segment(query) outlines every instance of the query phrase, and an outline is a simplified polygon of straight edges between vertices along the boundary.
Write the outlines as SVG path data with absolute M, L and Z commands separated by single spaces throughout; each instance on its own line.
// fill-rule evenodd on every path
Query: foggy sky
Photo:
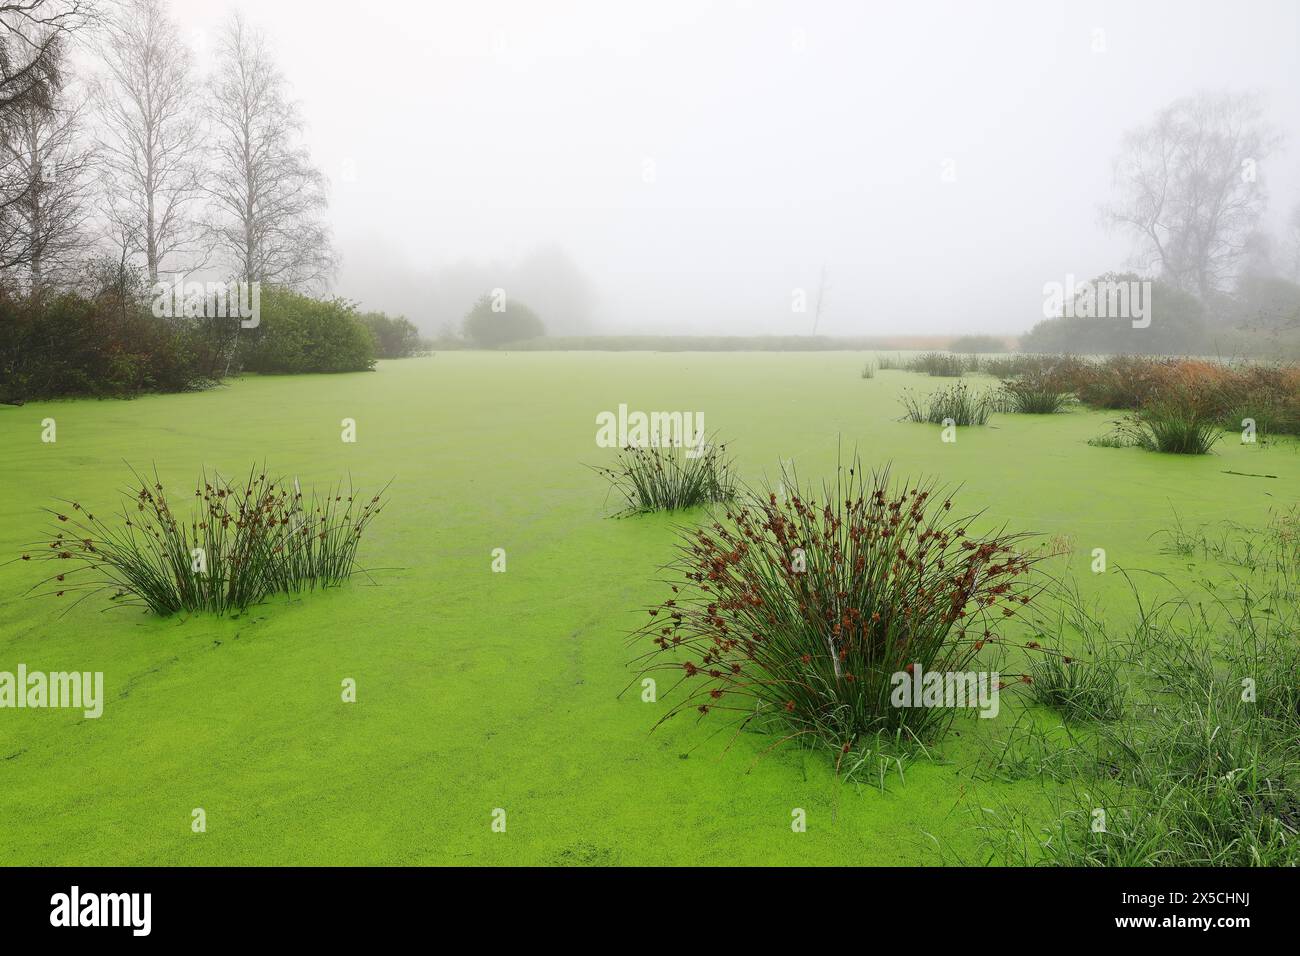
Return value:
M 753 2 L 337 2 L 333 0 L 265 0 L 242 8 L 267 34 L 307 121 L 307 143 L 332 184 L 331 221 L 344 260 L 335 291 L 422 322 L 421 295 L 440 269 L 462 260 L 508 264 L 543 246 L 561 246 L 595 287 L 594 317 L 600 331 L 806 334 L 813 315 L 791 313 L 792 288 L 814 289 L 823 263 L 831 286 L 819 331 L 830 334 L 1025 330 L 1042 316 L 1042 285 L 1071 273 L 1083 278 L 1128 264 L 1130 242 L 1102 228 L 1097 207 L 1110 197 L 1110 165 L 1123 130 L 1147 121 L 1160 106 L 1201 89 L 1256 89 L 1266 94 L 1270 119 L 1289 136 L 1283 151 L 1261 166 L 1274 224 L 1300 199 L 1300 6 L 1292 0 L 1269 2 L 774 3 Z M 172 11 L 202 63 L 224 6 L 211 0 L 173 0 Z M 1104 30 L 1105 52 L 1093 53 L 1094 30 Z M 942 181 L 948 159 L 956 180 Z

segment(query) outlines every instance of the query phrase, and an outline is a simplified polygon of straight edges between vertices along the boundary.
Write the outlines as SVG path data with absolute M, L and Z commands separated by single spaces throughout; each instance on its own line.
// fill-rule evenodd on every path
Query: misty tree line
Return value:
M 0 102 L 0 264 L 6 288 L 31 294 L 82 286 L 92 260 L 139 272 L 152 284 L 165 272 L 215 268 L 234 278 L 280 284 L 306 291 L 322 289 L 337 265 L 328 227 L 326 182 L 299 141 L 303 123 L 261 32 L 233 12 L 216 37 L 213 74 L 204 83 L 195 75 L 193 55 L 161 0 L 125 0 L 109 8 L 86 0 L 30 0 L 22 7 L 0 8 L 0 86 L 8 94 Z M 71 75 L 73 45 L 94 55 L 95 70 L 85 78 Z
M 267 372 L 363 370 L 378 358 L 412 354 L 421 347 L 415 327 L 403 318 L 362 312 L 341 299 L 318 300 L 338 266 L 328 223 L 327 183 L 301 141 L 302 121 L 263 33 L 234 12 L 221 24 L 212 53 L 214 68 L 206 80 L 197 76 L 191 52 L 162 0 L 28 0 L 0 7 L 0 401 L 77 393 L 110 394 L 203 387 L 240 368 Z M 199 270 L 263 285 L 261 323 L 248 331 L 224 317 L 155 316 L 150 309 L 154 283 Z M 93 64 L 84 76 L 73 75 L 73 51 L 86 53 Z
M 1173 101 L 1145 124 L 1126 132 L 1113 167 L 1114 195 L 1102 211 L 1105 222 L 1134 240 L 1133 273 L 1109 273 L 1100 280 L 1133 281 L 1153 277 L 1153 317 L 1149 329 L 1134 329 L 1125 319 L 1057 318 L 1039 323 L 1020 343 L 1025 350 L 1097 352 L 1273 352 L 1279 348 L 1300 353 L 1300 201 L 1291 207 L 1280 236 L 1262 226 L 1269 201 L 1263 170 L 1282 145 L 1282 135 L 1266 118 L 1263 100 L 1257 93 L 1203 92 Z

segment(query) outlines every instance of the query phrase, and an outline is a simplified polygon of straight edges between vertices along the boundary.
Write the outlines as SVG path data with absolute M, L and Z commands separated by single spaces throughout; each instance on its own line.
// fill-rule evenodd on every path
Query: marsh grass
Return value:
M 729 501 L 736 495 L 736 481 L 733 464 L 726 454 L 726 446 L 707 442 L 701 447 L 691 448 L 679 446 L 628 446 L 621 451 L 614 465 L 592 469 L 609 481 L 612 490 L 622 498 L 624 505 L 618 515 L 678 510 Z
M 238 612 L 277 593 L 294 594 L 340 584 L 356 572 L 356 551 L 365 529 L 384 507 L 384 489 L 367 499 L 340 483 L 326 493 L 304 496 L 297 481 L 268 476 L 265 468 L 252 468 L 243 482 L 202 474 L 184 515 L 177 514 L 155 470 L 151 481 L 132 471 L 136 487 L 122 493 L 121 513 L 110 520 L 97 516 L 73 500 L 57 510 L 47 509 L 53 520 L 50 536 L 30 559 L 53 561 L 60 570 L 35 586 L 61 597 L 76 592 L 81 600 L 106 590 L 121 604 L 145 606 L 161 616 L 183 611 Z
M 1275 866 L 1300 864 L 1300 620 L 1292 582 L 1278 572 L 1279 562 L 1258 562 L 1256 570 L 1226 589 L 1216 585 L 1205 600 L 1184 594 L 1148 607 L 1134 588 L 1140 609 L 1126 662 L 1134 687 L 1143 695 L 1122 719 L 1089 724 L 1087 734 L 1065 737 L 1022 731 L 1005 748 L 996 770 L 1008 776 L 1038 771 L 1065 785 L 1055 796 L 1053 820 L 1044 828 L 1036 825 L 1020 810 L 1006 806 L 982 809 L 978 824 L 988 863 L 1075 866 Z
M 1101 622 L 1084 608 L 1082 600 L 1076 594 L 1059 606 L 1054 626 L 1037 628 L 1034 646 L 1045 651 L 1029 659 L 1032 696 L 1070 721 L 1117 721 L 1125 715 L 1127 688 L 1123 674 L 1127 659 L 1118 653 L 1119 646 L 1106 638 L 1105 629 Z
M 973 389 L 963 381 L 946 387 L 942 387 L 927 395 L 918 395 L 907 388 L 903 390 L 899 400 L 905 409 L 904 419 L 913 422 L 934 424 L 975 425 L 986 425 L 993 412 L 1002 410 L 1001 397 L 992 392 Z
M 937 377 L 960 377 L 974 365 L 971 358 L 946 352 L 930 351 L 914 357 L 906 365 L 910 371 L 919 372 Z
M 1131 437 L 1117 429 L 1107 434 L 1088 439 L 1087 444 L 1094 447 L 1107 448 L 1127 448 L 1136 447 L 1136 441 Z
M 1262 569 L 1275 574 L 1277 583 L 1294 592 L 1300 574 L 1300 506 L 1294 506 L 1287 510 L 1274 513 L 1264 528 L 1250 528 L 1230 520 L 1201 524 L 1195 527 L 1185 526 L 1177 510 L 1173 513 L 1171 526 L 1156 532 L 1152 537 L 1162 540 L 1161 552 L 1180 557 L 1214 561 L 1252 571 Z

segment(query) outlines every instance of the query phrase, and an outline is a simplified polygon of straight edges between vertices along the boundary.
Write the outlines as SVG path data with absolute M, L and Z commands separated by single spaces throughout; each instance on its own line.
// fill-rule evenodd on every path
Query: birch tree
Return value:
M 40 114 L 51 110 L 64 81 L 67 47 L 73 35 L 95 19 L 97 9 L 93 0 L 22 0 L 18 2 L 0 2 L 0 134 L 11 147 L 0 151 L 0 268 L 9 269 L 28 260 L 31 250 L 25 245 L 31 234 L 24 226 L 33 212 L 31 152 L 24 146 L 38 130 Z
M 113 235 L 142 260 L 151 283 L 156 282 L 165 263 L 187 270 L 203 265 L 199 245 L 200 158 L 204 147 L 201 124 L 201 108 L 191 76 L 190 51 L 177 40 L 178 31 L 159 0 L 126 0 L 107 24 L 101 50 L 107 74 L 97 84 L 94 98 L 100 121 L 99 140 L 105 210 Z
M 10 258 L 3 264 L 18 283 L 38 298 L 49 286 L 70 284 L 88 243 L 86 227 L 90 216 L 92 192 L 92 154 L 81 136 L 81 108 L 64 104 L 63 97 L 44 104 L 30 102 L 11 107 L 0 131 L 0 162 L 22 187 L 5 210 L 5 223 L 9 237 Z
M 238 278 L 310 289 L 323 287 L 333 275 L 336 261 L 325 216 L 328 205 L 325 180 L 301 142 L 302 122 L 297 106 L 288 98 L 285 80 L 275 65 L 263 34 L 249 25 L 236 13 L 226 22 L 218 44 L 217 63 L 210 99 L 212 166 L 205 189 L 214 207 L 208 235 Z

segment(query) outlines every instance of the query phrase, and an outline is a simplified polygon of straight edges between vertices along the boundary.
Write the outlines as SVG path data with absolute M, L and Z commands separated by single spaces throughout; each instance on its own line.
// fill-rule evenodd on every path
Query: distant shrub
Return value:
M 262 373 L 331 373 L 373 370 L 376 358 L 374 337 L 349 303 L 341 299 L 320 300 L 283 287 L 263 286 L 261 292 L 260 322 L 256 328 L 240 330 L 239 352 L 244 370 Z
M 943 377 L 960 377 L 967 369 L 967 360 L 960 356 L 942 352 L 927 352 L 915 357 L 908 362 L 907 368 L 912 371 Z
M 421 347 L 423 352 L 451 351 L 464 349 L 468 347 L 468 343 L 455 326 L 448 324 L 444 324 L 435 335 L 428 339 L 422 340 Z
M 341 485 L 305 499 L 296 482 L 267 476 L 265 469 L 254 468 L 243 482 L 202 475 L 191 498 L 188 517 L 176 515 L 156 474 L 151 482 L 135 474 L 137 489 L 126 493 L 120 524 L 98 517 L 75 501 L 48 512 L 56 519 L 47 542 L 37 552 L 37 559 L 53 562 L 58 571 L 40 584 L 59 596 L 110 591 L 112 599 L 145 606 L 161 616 L 185 610 L 224 613 L 242 610 L 275 593 L 296 593 L 341 583 L 356 571 L 355 554 L 363 531 L 383 507 L 382 492 L 365 499 Z
M 935 424 L 953 424 L 961 426 L 986 424 L 992 413 L 1000 409 L 1000 398 L 995 393 L 975 391 L 964 381 L 940 388 L 926 396 L 917 396 L 909 390 L 904 390 L 900 400 L 905 410 L 904 418 L 913 422 Z
M 1008 351 L 1004 340 L 996 336 L 977 334 L 956 337 L 948 346 L 948 351 L 952 353 L 977 354 L 1004 353 Z
M 1076 390 L 1083 374 L 1091 367 L 1089 361 L 1070 355 L 1047 354 L 1043 355 L 1022 353 L 997 356 L 986 356 L 975 359 L 976 367 L 971 369 L 1000 379 L 1023 378 L 1048 378 L 1063 391 Z
M 624 501 L 623 514 L 678 510 L 730 500 L 735 495 L 736 485 L 732 464 L 726 455 L 726 446 L 707 443 L 701 448 L 631 446 L 622 450 L 614 466 L 594 469 L 608 480 Z
M 1091 354 L 1197 354 L 1205 348 L 1208 338 L 1205 308 L 1194 296 L 1158 280 L 1146 280 L 1133 273 L 1106 273 L 1091 282 L 1151 282 L 1147 316 L 1149 325 L 1135 328 L 1136 310 L 1130 303 L 1130 315 L 1101 317 L 1063 316 L 1041 321 L 1020 339 L 1019 348 L 1025 352 Z
M 503 311 L 493 311 L 494 299 L 491 295 L 483 294 L 464 318 L 463 331 L 468 342 L 479 348 L 498 348 L 509 343 L 541 337 L 546 333 L 543 322 L 528 306 L 513 300 L 506 299 Z
M 424 349 L 417 327 L 403 316 L 391 317 L 382 312 L 366 312 L 359 314 L 358 318 L 370 331 L 374 339 L 376 357 L 380 359 L 394 359 L 410 357 L 420 354 Z

